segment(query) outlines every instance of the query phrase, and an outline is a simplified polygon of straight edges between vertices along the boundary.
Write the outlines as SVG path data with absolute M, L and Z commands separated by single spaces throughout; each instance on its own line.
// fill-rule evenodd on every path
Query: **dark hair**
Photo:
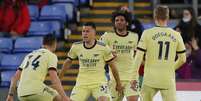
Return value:
M 96 26 L 95 23 L 91 22 L 87 22 L 82 25 L 84 26 L 90 26 L 94 29 L 96 30 Z
M 57 41 L 56 36 L 52 34 L 47 34 L 49 35 L 44 36 L 43 41 L 43 45 L 52 45 Z M 37 40 L 36 39 L 36 41 L 37 41 Z
M 125 19 L 127 23 L 128 21 L 129 25 L 131 21 L 131 14 L 128 12 L 124 10 L 116 10 L 118 11 L 114 11 L 112 14 L 112 20 L 111 18 L 113 25 L 115 21 L 115 18 L 118 16 L 123 16 Z
M 157 19 L 164 20 L 169 19 L 169 10 L 168 6 L 162 5 L 157 6 L 154 10 L 154 18 Z
M 188 8 L 183 9 L 189 11 L 192 17 L 192 20 L 191 18 L 190 22 L 193 28 L 194 27 L 195 27 L 198 22 L 197 21 L 194 9 L 192 7 L 188 7 Z M 183 13 L 182 16 L 183 18 Z

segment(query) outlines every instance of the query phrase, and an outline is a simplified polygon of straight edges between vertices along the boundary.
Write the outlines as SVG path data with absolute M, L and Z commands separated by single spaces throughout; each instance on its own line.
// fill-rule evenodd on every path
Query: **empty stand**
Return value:
M 66 13 L 66 7 L 63 5 L 46 5 L 48 6 L 44 6 L 41 11 L 40 16 L 40 18 L 38 19 L 43 20 L 58 20 L 62 22 L 66 22 L 68 18 L 67 14 Z
M 13 40 L 10 38 L 2 38 L 1 36 L 0 41 L 0 52 L 3 52 L 10 53 L 13 47 Z
M 19 66 L 23 60 L 26 54 L 24 53 L 21 53 L 17 54 L 3 54 L 2 57 L 0 64 L 0 69 L 1 71 L 10 70 L 16 70 Z
M 42 42 L 43 38 L 41 37 L 24 37 L 20 38 L 17 38 L 14 45 L 14 50 L 12 50 L 16 53 L 17 51 L 18 53 L 23 52 L 30 52 L 37 49 L 41 48 L 42 44 Z
M 35 5 L 29 5 L 28 7 L 29 9 L 29 13 L 32 21 L 33 20 L 37 20 L 39 16 L 39 10 L 37 6 Z

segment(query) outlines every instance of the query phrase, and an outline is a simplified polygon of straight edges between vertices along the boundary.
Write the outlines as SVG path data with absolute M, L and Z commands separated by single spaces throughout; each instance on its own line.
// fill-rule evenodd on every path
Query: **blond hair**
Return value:
M 162 5 L 157 6 L 154 10 L 154 19 L 161 20 L 165 20 L 169 19 L 169 10 L 168 6 Z

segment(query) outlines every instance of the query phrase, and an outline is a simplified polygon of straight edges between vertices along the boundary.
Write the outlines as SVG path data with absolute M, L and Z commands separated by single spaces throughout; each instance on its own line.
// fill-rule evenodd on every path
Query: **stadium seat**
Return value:
M 4 71 L 5 70 L 16 70 L 23 60 L 26 54 L 22 53 L 24 54 L 20 53 L 22 54 L 3 54 L 0 64 L 0 70 Z
M 64 25 L 60 25 L 62 24 L 58 21 L 39 21 L 35 22 L 32 22 L 31 26 L 27 35 L 28 36 L 44 36 L 50 33 L 54 33 L 57 37 L 61 37 L 61 29 L 64 28 Z
M 43 7 L 41 11 L 39 19 L 42 20 L 58 20 L 62 22 L 66 22 L 68 18 L 67 14 L 66 13 L 65 6 L 61 5 L 47 5 Z
M 52 3 L 73 3 L 77 0 L 52 0 Z
M 39 10 L 37 6 L 35 5 L 30 5 L 28 6 L 29 10 L 29 15 L 30 13 L 31 20 L 37 20 L 37 19 L 39 16 Z
M 35 21 L 33 22 L 32 22 L 30 27 L 29 30 L 28 34 L 26 35 L 31 36 L 42 36 L 46 35 L 51 32 L 51 29 L 49 24 L 48 23 L 48 22 L 39 21 Z
M 14 45 L 14 50 L 12 50 L 16 53 L 27 52 L 32 52 L 34 50 L 41 48 L 43 39 L 42 37 L 20 37 L 22 38 L 17 38 Z
M 79 2 L 79 0 L 52 0 L 52 3 L 71 3 L 76 6 L 78 6 Z
M 1 74 L 1 87 L 9 87 L 12 76 L 15 74 L 15 71 L 2 71 Z
M 65 7 L 65 13 L 67 16 L 70 22 L 71 21 L 73 20 L 73 14 L 74 10 L 73 12 L 74 7 L 72 3 L 57 3 L 53 5 L 60 5 Z
M 4 52 L 9 53 L 12 51 L 13 45 L 13 40 L 10 38 L 2 38 L 1 36 L 0 41 L 0 52 Z
M 61 37 L 61 29 L 65 27 L 64 26 L 60 26 L 62 25 L 57 21 L 50 21 L 48 22 L 51 28 L 51 32 L 55 34 L 57 38 L 58 37 Z

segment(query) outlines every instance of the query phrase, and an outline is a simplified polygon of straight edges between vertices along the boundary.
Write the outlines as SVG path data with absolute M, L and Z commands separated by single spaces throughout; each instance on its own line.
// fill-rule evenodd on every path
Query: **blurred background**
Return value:
M 201 101 L 201 49 L 200 51 L 201 43 L 201 0 L 0 0 L 0 78 L 0 101 L 5 101 L 8 88 L 10 83 L 10 79 L 17 69 L 26 54 L 42 46 L 42 36 L 51 33 L 56 35 L 59 43 L 56 52 L 59 60 L 58 67 L 60 69 L 73 42 L 82 40 L 81 35 L 82 24 L 89 21 L 95 23 L 97 27 L 97 40 L 105 31 L 113 31 L 113 25 L 111 21 L 111 16 L 112 12 L 120 8 L 128 10 L 132 15 L 132 21 L 129 26 L 129 30 L 137 33 L 141 37 L 142 31 L 155 26 L 153 19 L 153 8 L 160 4 L 168 5 L 170 9 L 170 19 L 168 26 L 180 32 L 181 34 L 187 49 L 187 54 L 188 58 L 186 63 L 180 68 L 176 72 L 178 96 L 179 101 Z M 62 80 L 63 87 L 68 94 L 69 94 L 75 84 L 79 66 L 77 60 L 74 60 L 70 70 L 66 71 L 65 76 Z M 143 77 L 143 69 L 140 73 Z M 156 101 L 160 101 L 156 96 Z M 48 85 L 48 76 L 46 82 Z

